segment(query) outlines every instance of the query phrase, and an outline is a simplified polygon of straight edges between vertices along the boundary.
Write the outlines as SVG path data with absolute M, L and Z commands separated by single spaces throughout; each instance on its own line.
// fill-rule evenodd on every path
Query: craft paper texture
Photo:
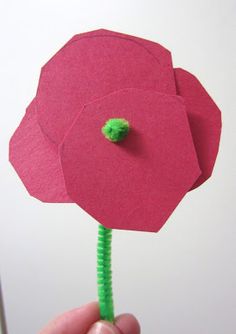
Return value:
M 21 123 L 10 141 L 10 161 L 30 194 L 44 202 L 75 202 L 106 227 L 121 229 L 149 231 L 158 231 L 163 225 L 186 193 L 202 184 L 211 175 L 218 151 L 221 129 L 221 117 L 219 109 L 194 75 L 182 69 L 173 69 L 170 52 L 159 44 L 139 38 L 105 30 L 98 30 L 76 35 L 43 66 L 35 99 L 31 103 Z M 104 137 L 101 130 L 107 120 L 112 118 L 124 118 L 129 122 L 131 129 L 126 138 L 118 143 L 112 143 Z
M 192 186 L 201 173 L 199 167 L 192 139 L 184 104 L 180 97 L 165 95 L 156 92 L 137 89 L 127 89 L 116 92 L 85 106 L 65 138 L 60 150 L 62 166 L 69 196 L 79 205 L 105 226 L 111 228 L 150 231 L 158 231 L 186 193 Z M 107 119 L 113 117 L 124 118 L 129 121 L 131 129 L 126 139 L 117 144 L 110 142 L 103 136 L 101 129 Z

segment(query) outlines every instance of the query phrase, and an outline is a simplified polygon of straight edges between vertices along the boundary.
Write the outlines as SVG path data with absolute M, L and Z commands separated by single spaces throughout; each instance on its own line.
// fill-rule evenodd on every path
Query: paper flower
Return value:
M 99 228 L 98 257 L 98 271 L 99 301 L 102 318 L 110 321 L 114 319 L 111 283 L 111 262 L 110 255 L 111 229 L 135 230 L 157 232 L 163 225 L 186 193 L 202 184 L 211 176 L 218 150 L 221 130 L 221 117 L 219 109 L 197 79 L 191 73 L 179 68 L 173 69 L 170 52 L 159 44 L 139 38 L 105 30 L 98 30 L 75 36 L 46 63 L 42 68 L 36 96 L 29 106 L 23 120 L 11 139 L 10 146 L 10 160 L 30 194 L 44 202 L 76 203 L 102 224 Z
M 211 175 L 218 150 L 221 127 L 220 111 L 196 78 L 185 70 L 172 68 L 171 53 L 159 44 L 131 36 L 104 30 L 98 30 L 75 36 L 43 66 L 36 96 L 28 108 L 26 114 L 11 140 L 10 149 L 10 160 L 31 195 L 45 202 L 75 202 L 106 227 L 131 230 L 158 231 L 186 193 L 204 182 Z M 131 130 L 125 140 L 118 144 L 113 144 L 105 139 L 101 131 L 106 121 L 112 118 L 124 118 L 129 122 Z

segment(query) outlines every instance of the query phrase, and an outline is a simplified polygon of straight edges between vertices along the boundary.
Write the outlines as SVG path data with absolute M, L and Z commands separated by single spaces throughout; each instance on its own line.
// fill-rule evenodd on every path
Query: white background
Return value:
M 2 0 L 0 6 L 1 61 L 0 116 L 1 131 L 0 138 L 0 203 L 1 209 L 0 252 L 1 273 L 9 334 L 35 334 L 51 317 L 92 300 L 96 299 L 96 244 L 97 222 L 75 205 L 44 204 L 30 197 L 8 161 L 8 141 L 23 116 L 26 106 L 34 96 L 41 66 L 74 34 L 99 28 L 105 28 L 139 36 L 159 42 L 172 51 L 174 65 L 188 70 L 196 74 L 221 109 L 223 117 L 223 131 L 220 151 L 213 176 L 207 183 L 186 196 L 162 230 L 157 234 L 135 232 L 115 231 L 113 247 L 114 291 L 116 313 L 133 312 L 140 320 L 143 334 L 236 334 L 236 189 L 235 160 L 236 144 L 235 136 L 236 128 L 236 2 L 229 0 L 168 1 L 110 0 L 54 0 L 28 1 Z

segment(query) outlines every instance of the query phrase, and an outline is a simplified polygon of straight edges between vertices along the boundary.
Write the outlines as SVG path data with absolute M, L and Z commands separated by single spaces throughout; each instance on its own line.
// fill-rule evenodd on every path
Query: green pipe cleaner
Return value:
M 111 258 L 111 249 L 112 233 L 112 229 L 108 229 L 101 225 L 99 225 L 98 235 L 97 256 L 97 274 L 98 292 L 98 296 L 100 312 L 101 319 L 111 322 L 114 322 L 114 309 L 113 302 L 112 281 Z

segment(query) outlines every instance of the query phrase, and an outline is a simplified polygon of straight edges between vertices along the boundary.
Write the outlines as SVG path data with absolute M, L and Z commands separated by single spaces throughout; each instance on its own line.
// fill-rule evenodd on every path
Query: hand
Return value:
M 114 325 L 108 322 L 100 320 L 99 308 L 97 302 L 93 302 L 79 308 L 65 313 L 58 317 L 54 320 L 49 323 L 39 334 L 140 334 L 140 327 L 138 322 L 134 316 L 130 314 L 124 314 L 117 317 Z

